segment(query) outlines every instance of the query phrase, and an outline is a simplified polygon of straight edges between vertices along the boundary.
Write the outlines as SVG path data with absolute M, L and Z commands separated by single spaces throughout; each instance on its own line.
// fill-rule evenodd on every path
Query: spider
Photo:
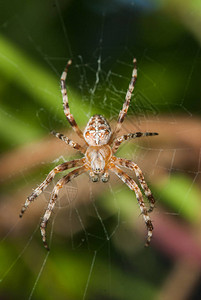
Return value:
M 112 131 L 108 122 L 102 115 L 95 115 L 90 118 L 83 133 L 79 128 L 73 116 L 70 111 L 66 86 L 66 79 L 69 67 L 73 62 L 69 60 L 61 76 L 61 91 L 63 99 L 63 107 L 65 116 L 75 132 L 85 142 L 84 147 L 60 133 L 52 131 L 52 134 L 66 143 L 66 144 L 79 151 L 83 154 L 83 158 L 70 161 L 60 164 L 50 171 L 46 178 L 32 193 L 26 200 L 24 205 L 21 210 L 20 216 L 21 218 L 31 202 L 43 192 L 54 178 L 56 174 L 69 169 L 76 168 L 57 182 L 52 191 L 49 203 L 41 222 L 40 228 L 44 247 L 49 250 L 46 238 L 46 227 L 58 197 L 59 190 L 70 181 L 83 173 L 88 172 L 92 182 L 97 182 L 100 178 L 105 184 L 109 179 L 109 171 L 115 173 L 135 194 L 148 231 L 145 247 L 149 245 L 152 237 L 153 226 L 149 214 L 154 209 L 155 200 L 150 189 L 145 181 L 143 173 L 136 163 L 130 160 L 113 156 L 123 142 L 144 136 L 154 136 L 159 134 L 154 132 L 141 132 L 129 133 L 118 137 L 117 135 L 121 129 L 123 121 L 127 114 L 132 94 L 137 78 L 137 71 L 136 60 L 134 57 L 133 62 L 134 66 L 130 83 L 126 94 L 125 101 L 119 115 L 115 129 Z M 145 205 L 141 190 L 134 180 L 126 173 L 120 167 L 124 167 L 134 171 L 142 189 L 149 202 L 149 209 Z

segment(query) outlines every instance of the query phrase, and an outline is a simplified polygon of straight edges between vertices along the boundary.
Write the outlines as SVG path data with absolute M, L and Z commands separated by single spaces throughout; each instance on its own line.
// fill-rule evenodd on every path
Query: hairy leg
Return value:
M 64 135 L 60 133 L 54 132 L 56 131 L 51 131 L 51 135 L 52 134 L 63 141 L 68 145 L 77 150 L 83 153 L 83 154 L 85 153 L 85 149 L 76 142 L 73 141 Z
M 73 63 L 71 62 L 73 61 L 69 60 L 62 74 L 61 79 L 61 91 L 63 99 L 63 104 L 64 114 L 65 114 L 67 119 L 75 132 L 77 133 L 80 138 L 84 139 L 82 131 L 79 128 L 73 116 L 70 112 L 70 110 L 68 100 L 66 85 L 66 79 L 69 66 Z
M 122 124 L 126 115 L 129 107 L 132 94 L 137 78 L 137 68 L 136 64 L 137 62 L 135 58 L 133 60 L 134 66 L 132 74 L 132 77 L 130 82 L 129 87 L 126 94 L 125 101 L 121 110 L 120 111 L 116 127 L 114 131 L 113 138 L 115 138 L 117 134 L 120 130 L 122 126 Z
M 117 151 L 119 147 L 124 141 L 128 141 L 128 140 L 137 138 L 147 136 L 145 137 L 149 136 L 153 136 L 158 135 L 158 133 L 152 132 L 147 132 L 143 133 L 141 132 L 137 132 L 135 133 L 131 133 L 123 135 L 115 139 L 113 143 L 112 150 L 113 154 Z
M 86 168 L 84 166 L 72 171 L 72 172 L 66 175 L 58 181 L 54 188 L 52 192 L 50 201 L 43 217 L 42 220 L 40 227 L 42 238 L 44 245 L 44 246 L 48 251 L 49 249 L 46 240 L 46 229 L 47 223 L 51 215 L 51 213 L 55 205 L 57 197 L 58 197 L 59 190 L 66 184 L 74 178 L 80 175 L 85 172 L 86 172 Z
M 67 162 L 66 162 L 56 167 L 52 170 L 50 172 L 46 178 L 32 193 L 26 200 L 26 201 L 23 207 L 22 208 L 19 216 L 22 217 L 23 215 L 30 203 L 34 201 L 36 197 L 38 197 L 47 187 L 53 179 L 57 173 L 59 173 L 70 168 L 72 168 L 80 166 L 84 164 L 84 160 L 82 159 L 76 159 L 78 160 L 74 160 Z
M 155 200 L 150 189 L 149 188 L 146 182 L 142 171 L 137 164 L 133 162 L 130 160 L 120 158 L 116 158 L 115 163 L 116 164 L 127 168 L 133 171 L 134 171 L 141 186 L 144 191 L 145 195 L 149 201 L 150 205 L 148 212 L 149 212 L 153 211 L 155 204 Z
M 142 194 L 139 187 L 138 186 L 134 180 L 128 175 L 124 172 L 117 166 L 113 164 L 109 164 L 109 169 L 117 175 L 131 190 L 135 192 L 137 200 L 147 228 L 148 233 L 147 236 L 147 240 L 145 246 L 149 246 L 151 240 L 153 228 L 153 226 L 146 207 L 145 206 Z

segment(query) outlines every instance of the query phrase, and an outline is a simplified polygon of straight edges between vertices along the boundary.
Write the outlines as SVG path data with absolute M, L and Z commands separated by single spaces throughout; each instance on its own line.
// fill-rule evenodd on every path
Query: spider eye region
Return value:
M 111 129 L 109 124 L 106 120 L 102 115 L 93 115 L 88 122 L 83 134 L 86 141 L 90 146 L 99 146 L 107 144 L 111 136 Z

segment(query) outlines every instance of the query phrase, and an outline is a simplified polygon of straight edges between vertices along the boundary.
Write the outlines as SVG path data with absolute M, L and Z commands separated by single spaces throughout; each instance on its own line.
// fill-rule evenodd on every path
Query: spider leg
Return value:
M 53 179 L 57 173 L 59 173 L 70 168 L 72 168 L 83 165 L 84 161 L 84 159 L 76 159 L 78 160 L 74 160 L 67 162 L 66 162 L 56 167 L 52 170 L 50 172 L 44 181 L 33 191 L 31 195 L 27 198 L 25 203 L 21 210 L 19 217 L 21 218 L 26 210 L 30 203 L 44 191 Z
M 66 79 L 69 66 L 72 64 L 72 60 L 69 60 L 66 66 L 66 67 L 63 72 L 61 78 L 61 91 L 63 99 L 63 104 L 64 114 L 65 114 L 67 119 L 75 132 L 77 133 L 80 138 L 84 139 L 82 131 L 79 128 L 73 116 L 70 112 L 70 110 L 68 100 L 66 85 Z
M 154 211 L 153 210 L 155 205 L 155 200 L 150 189 L 149 188 L 146 182 L 142 171 L 139 167 L 137 167 L 139 166 L 130 160 L 120 158 L 116 158 L 115 162 L 116 164 L 127 168 L 133 171 L 134 171 L 141 186 L 144 191 L 145 195 L 149 201 L 150 205 L 148 212 Z
M 84 166 L 72 171 L 72 172 L 66 175 L 58 181 L 54 188 L 52 192 L 50 201 L 43 217 L 41 223 L 40 228 L 43 242 L 44 246 L 48 251 L 49 249 L 46 240 L 46 229 L 47 223 L 51 215 L 51 213 L 55 205 L 57 197 L 58 197 L 59 190 L 66 184 L 74 178 L 80 175 L 85 172 L 86 172 L 86 168 Z
M 143 133 L 141 132 L 137 132 L 135 133 L 131 133 L 123 135 L 119 137 L 114 140 L 112 148 L 112 152 L 115 153 L 118 149 L 121 144 L 125 141 L 127 141 L 131 139 L 134 139 L 140 137 L 149 136 L 153 136 L 158 135 L 158 133 L 152 132 L 147 132 Z
M 147 228 L 148 233 L 147 236 L 147 240 L 145 246 L 149 246 L 151 239 L 152 235 L 153 227 L 147 208 L 145 206 L 142 194 L 139 187 L 133 179 L 119 168 L 119 167 L 114 164 L 110 164 L 109 167 L 109 169 L 117 175 L 129 188 L 135 192 L 137 200 Z
M 85 149 L 76 142 L 73 141 L 64 135 L 60 133 L 54 132 L 56 131 L 51 131 L 51 135 L 52 134 L 63 141 L 68 145 L 84 154 L 85 153 Z
M 120 130 L 122 126 L 122 124 L 127 113 L 130 103 L 132 93 L 134 89 L 135 84 L 137 79 L 137 68 L 136 64 L 137 62 L 135 57 L 133 60 L 134 66 L 132 74 L 132 77 L 126 94 L 125 101 L 121 110 L 120 111 L 118 119 L 116 126 L 116 127 L 113 134 L 113 138 L 115 138 L 117 134 Z

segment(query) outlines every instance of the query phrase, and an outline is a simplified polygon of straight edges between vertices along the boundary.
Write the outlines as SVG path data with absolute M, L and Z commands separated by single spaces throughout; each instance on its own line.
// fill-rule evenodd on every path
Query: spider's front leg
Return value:
M 141 186 L 144 191 L 145 195 L 149 201 L 150 205 L 148 212 L 152 212 L 155 206 L 155 200 L 150 189 L 149 188 L 146 182 L 142 171 L 137 164 L 133 162 L 130 160 L 125 159 L 121 158 L 115 158 L 115 162 L 116 164 L 127 168 L 135 172 L 137 178 Z
M 40 227 L 42 238 L 44 245 L 44 246 L 48 251 L 49 249 L 49 248 L 46 241 L 46 229 L 47 223 L 51 215 L 51 213 L 55 205 L 57 197 L 58 197 L 59 190 L 66 184 L 74 178 L 80 175 L 85 172 L 86 172 L 86 168 L 84 166 L 74 170 L 68 174 L 58 181 L 52 192 L 50 201 L 43 217 L 42 220 Z
M 21 210 L 20 217 L 21 218 L 26 210 L 30 204 L 30 203 L 34 201 L 36 197 L 38 197 L 47 187 L 51 182 L 57 173 L 59 173 L 70 168 L 72 168 L 83 165 L 84 161 L 84 159 L 76 159 L 78 160 L 74 160 L 67 162 L 66 162 L 56 167 L 51 171 L 50 172 L 44 181 L 35 189 L 31 195 L 27 198 L 25 203 Z
M 142 194 L 139 187 L 138 186 L 134 180 L 128 175 L 124 172 L 117 166 L 112 163 L 112 164 L 109 165 L 109 169 L 117 175 L 131 190 L 135 192 L 137 200 L 147 228 L 148 233 L 147 236 L 147 240 L 145 246 L 149 246 L 151 239 L 152 235 L 153 227 L 148 211 L 146 207 L 145 206 Z

